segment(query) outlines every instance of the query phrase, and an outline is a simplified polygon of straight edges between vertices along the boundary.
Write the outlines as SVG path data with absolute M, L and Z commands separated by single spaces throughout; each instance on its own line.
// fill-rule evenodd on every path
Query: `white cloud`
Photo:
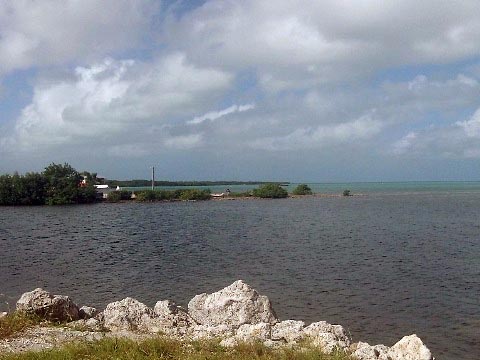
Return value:
M 108 59 L 103 62 L 87 67 L 77 67 L 74 76 L 60 80 L 45 79 L 35 86 L 32 102 L 24 108 L 21 115 L 16 121 L 14 133 L 9 135 L 10 140 L 15 142 L 19 150 L 32 150 L 54 146 L 80 144 L 128 141 L 136 137 L 143 137 L 144 141 L 153 141 L 152 136 L 166 136 L 166 134 L 149 134 L 149 127 L 156 126 L 167 123 L 171 117 L 188 114 L 203 109 L 230 85 L 231 77 L 228 73 L 210 69 L 196 67 L 188 63 L 182 54 L 174 54 L 150 63 L 139 63 L 131 60 L 119 61 Z
M 116 51 L 122 51 L 133 48 L 140 44 L 145 31 L 149 28 L 151 17 L 159 8 L 158 3 L 152 0 L 84 0 L 80 1 L 72 0 L 55 0 L 39 1 L 17 0 L 5 0 L 0 3 L 0 75 L 16 69 L 24 69 L 31 66 L 59 64 L 71 61 L 77 62 L 83 60 L 102 57 Z
M 382 69 L 413 64 L 446 63 L 480 55 L 480 2 L 472 0 L 460 2 L 407 0 L 400 2 L 356 1 L 339 1 L 331 0 L 316 2 L 305 0 L 287 0 L 265 1 L 248 0 L 240 2 L 217 0 L 209 0 L 202 6 L 179 18 L 172 16 L 165 26 L 164 38 L 171 48 L 184 51 L 196 62 L 235 69 L 255 67 L 261 84 L 267 89 L 275 91 L 361 77 Z
M 267 137 L 254 140 L 250 144 L 253 148 L 273 151 L 299 149 L 321 148 L 322 147 L 332 146 L 343 143 L 348 143 L 359 140 L 368 139 L 380 132 L 382 128 L 382 123 L 373 118 L 372 114 L 368 114 L 352 121 L 331 125 L 322 125 L 315 128 L 299 128 L 284 136 L 272 137 Z
M 455 124 L 462 128 L 467 136 L 471 138 L 480 138 L 480 109 L 477 109 L 477 110 L 472 116 L 469 120 L 458 122 Z
M 393 153 L 399 155 L 405 154 L 410 148 L 416 139 L 418 135 L 414 132 L 410 132 L 405 136 L 401 139 L 397 141 L 393 144 Z
M 168 148 L 185 150 L 194 148 L 201 145 L 203 138 L 202 134 L 189 134 L 191 135 L 174 136 L 166 139 L 165 144 Z
M 200 116 L 198 116 L 191 120 L 186 123 L 190 124 L 200 124 L 208 120 L 213 121 L 217 120 L 222 117 L 226 116 L 233 113 L 249 111 L 255 108 L 255 104 L 247 104 L 243 105 L 233 105 L 225 109 L 216 111 L 212 111 Z

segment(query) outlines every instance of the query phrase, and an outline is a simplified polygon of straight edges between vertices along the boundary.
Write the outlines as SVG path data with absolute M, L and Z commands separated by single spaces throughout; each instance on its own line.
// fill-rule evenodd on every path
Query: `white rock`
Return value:
M 238 342 L 243 342 L 247 343 L 260 341 L 263 342 L 271 338 L 272 326 L 268 323 L 260 323 L 256 324 L 243 324 L 236 330 L 235 337 Z
M 305 335 L 302 329 L 305 327 L 305 323 L 302 321 L 289 320 L 285 320 L 276 324 L 272 327 L 272 340 L 280 340 L 282 339 L 287 342 L 296 342 L 302 339 Z
M 359 360 L 392 360 L 388 356 L 389 347 L 382 345 L 377 345 L 373 346 L 363 342 L 357 342 L 359 343 L 352 344 L 350 348 L 352 352 L 353 357 Z
M 389 349 L 388 355 L 394 360 L 432 360 L 433 358 L 431 353 L 429 349 L 425 346 L 420 338 L 415 334 L 404 337 Z
M 259 295 L 258 292 L 242 281 L 238 280 L 231 285 L 217 292 L 210 294 L 203 294 L 195 296 L 188 304 L 188 311 L 194 320 L 200 324 L 207 325 L 227 325 L 233 327 L 238 327 L 244 324 L 254 324 L 263 322 L 273 324 L 277 322 L 277 318 L 269 300 L 266 296 Z
M 173 327 L 187 327 L 195 324 L 195 322 L 188 313 L 187 310 L 176 304 L 172 301 L 168 300 L 158 301 L 154 308 L 154 313 L 158 320 L 163 321 L 167 325 Z
M 190 336 L 194 339 L 209 339 L 220 338 L 224 339 L 232 337 L 235 334 L 231 326 L 225 325 L 213 325 L 215 326 L 207 325 L 195 325 L 189 329 Z
M 88 318 L 90 319 L 81 319 L 76 321 L 70 322 L 66 325 L 70 328 L 76 330 L 85 331 L 83 330 L 94 331 L 101 331 L 103 330 L 103 326 L 102 322 L 97 319 L 93 318 Z
M 0 319 L 1 319 L 7 316 L 9 314 L 6 312 L 0 312 Z
M 311 338 L 314 346 L 319 346 L 324 352 L 329 353 L 333 352 L 335 348 L 342 349 L 347 349 L 350 345 L 350 340 L 346 333 L 344 329 L 341 325 L 333 325 L 328 323 L 324 321 L 313 323 L 306 327 L 303 332 L 307 337 Z
M 104 322 L 104 327 L 112 331 L 149 331 L 151 326 L 154 315 L 153 310 L 137 300 L 129 297 L 122 300 L 108 304 L 106 308 L 103 312 Z
M 82 306 L 79 310 L 79 315 L 80 319 L 89 319 L 95 317 L 98 313 L 97 309 L 93 307 L 86 306 Z
M 78 307 L 68 296 L 54 295 L 40 288 L 33 290 L 34 291 L 24 293 L 17 302 L 16 307 L 17 311 L 33 314 L 50 321 L 74 321 L 79 319 L 79 311 Z

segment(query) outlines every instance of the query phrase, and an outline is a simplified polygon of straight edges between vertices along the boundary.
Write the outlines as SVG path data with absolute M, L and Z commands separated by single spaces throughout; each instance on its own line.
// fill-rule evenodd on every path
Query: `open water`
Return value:
M 469 186 L 459 189 L 437 188 L 432 190 L 358 191 L 349 183 L 352 192 L 365 192 L 364 196 L 349 197 L 219 201 L 140 204 L 134 203 L 60 207 L 2 207 L 0 213 L 0 308 L 13 307 L 20 294 L 38 287 L 70 296 L 78 303 L 103 307 L 109 302 L 132 296 L 151 306 L 158 300 L 170 298 L 185 306 L 194 295 L 218 290 L 238 279 L 242 279 L 270 298 L 280 319 L 300 319 L 309 322 L 324 320 L 345 326 L 355 340 L 392 345 L 404 335 L 415 333 L 420 336 L 438 359 L 480 360 L 480 190 Z

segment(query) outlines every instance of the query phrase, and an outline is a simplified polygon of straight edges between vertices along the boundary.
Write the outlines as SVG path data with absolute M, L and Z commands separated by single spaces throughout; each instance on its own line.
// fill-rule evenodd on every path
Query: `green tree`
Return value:
M 12 193 L 12 186 L 13 188 L 12 180 L 12 176 L 6 174 L 1 176 L 0 177 L 0 205 L 4 206 L 7 205 L 14 205 Z
M 81 175 L 71 166 L 67 163 L 63 164 L 57 164 L 53 163 L 46 167 L 43 173 L 47 181 L 46 203 L 50 205 L 60 205 L 94 201 L 91 198 L 91 192 L 94 184 L 86 186 L 91 188 L 87 190 L 80 189 L 80 183 L 82 179 Z
M 42 174 L 30 172 L 25 174 L 25 176 L 21 177 L 21 180 L 19 201 L 21 205 L 45 205 L 46 199 L 46 188 L 47 182 L 46 178 Z
M 293 194 L 296 195 L 310 195 L 313 193 L 310 187 L 306 184 L 300 184 L 293 190 Z
M 262 185 L 258 188 L 253 190 L 253 196 L 263 198 L 285 198 L 288 196 L 288 192 L 284 189 L 278 184 L 273 183 L 270 183 Z

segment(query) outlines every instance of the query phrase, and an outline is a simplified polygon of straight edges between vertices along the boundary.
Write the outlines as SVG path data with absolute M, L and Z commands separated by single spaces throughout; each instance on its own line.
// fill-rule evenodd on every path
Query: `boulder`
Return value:
M 377 345 L 373 346 L 363 342 L 357 342 L 359 343 L 352 344 L 350 348 L 352 353 L 352 357 L 353 357 L 359 360 L 392 360 L 388 356 L 389 347 L 382 345 Z
M 258 323 L 256 324 L 244 324 L 239 327 L 236 331 L 235 335 L 235 339 L 239 342 L 247 343 L 256 342 L 263 342 L 271 338 L 272 326 L 268 323 Z
M 106 329 L 113 331 L 149 331 L 152 323 L 152 319 L 154 316 L 154 311 L 144 304 L 133 298 L 128 297 L 122 300 L 108 304 L 103 312 L 104 325 Z
M 0 319 L 1 319 L 7 316 L 9 314 L 6 312 L 0 312 Z
M 82 306 L 79 310 L 79 315 L 80 319 L 89 319 L 95 317 L 98 313 L 97 309 L 93 307 L 86 306 Z
M 217 292 L 210 294 L 203 293 L 194 297 L 188 304 L 188 312 L 193 319 L 200 324 L 209 326 L 226 325 L 236 328 L 244 324 L 249 324 L 268 323 L 273 324 L 277 322 L 277 318 L 269 300 L 266 296 L 259 295 L 257 291 L 252 288 L 241 280 L 238 280 L 231 285 Z
M 187 310 L 178 305 L 174 302 L 169 300 L 162 301 L 158 301 L 154 308 L 154 313 L 158 321 L 164 322 L 166 326 L 175 327 L 187 327 L 195 324 L 195 322 L 188 313 Z
M 58 321 L 62 322 L 69 321 L 74 321 L 79 319 L 79 311 L 78 307 L 68 296 L 54 295 L 40 288 L 38 288 L 30 292 L 24 293 L 17 302 L 16 307 L 17 311 L 36 315 L 44 319 L 51 321 Z
M 432 354 L 429 349 L 425 346 L 420 338 L 415 334 L 404 337 L 389 349 L 388 356 L 393 360 L 433 360 Z
M 333 325 L 328 323 L 324 321 L 313 323 L 306 327 L 303 332 L 307 337 L 311 339 L 314 346 L 319 346 L 324 352 L 329 353 L 333 352 L 336 348 L 346 350 L 350 345 L 350 340 L 346 333 L 344 329 L 341 325 Z
M 296 342 L 302 339 L 305 335 L 302 329 L 305 327 L 305 323 L 302 321 L 289 320 L 285 320 L 276 324 L 272 327 L 272 334 L 271 336 L 272 340 L 282 340 L 288 343 L 292 342 Z
M 189 334 L 194 340 L 201 339 L 212 339 L 216 338 L 220 339 L 224 339 L 232 337 L 234 333 L 233 329 L 229 326 L 225 325 L 193 325 L 189 330 Z

